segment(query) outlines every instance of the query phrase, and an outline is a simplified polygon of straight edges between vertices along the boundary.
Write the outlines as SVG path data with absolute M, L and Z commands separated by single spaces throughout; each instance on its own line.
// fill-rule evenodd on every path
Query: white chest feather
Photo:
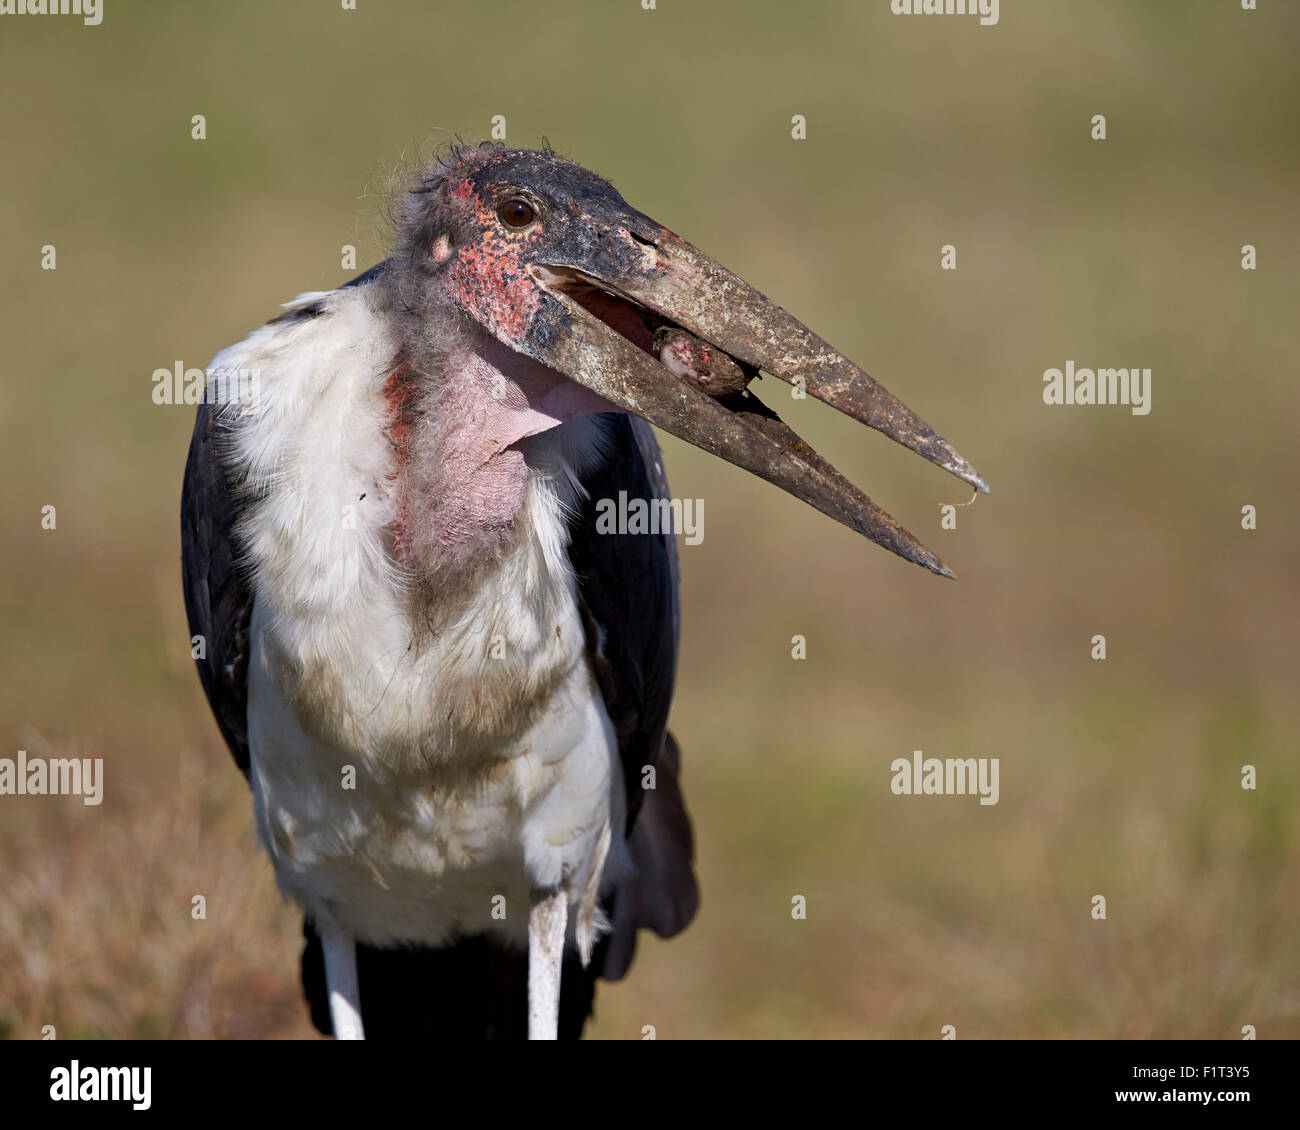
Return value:
M 528 890 L 564 885 L 587 912 L 577 920 L 578 941 L 588 947 L 599 924 L 594 898 L 611 841 L 620 846 L 624 804 L 614 735 L 587 657 L 567 555 L 563 507 L 572 497 L 575 454 L 597 439 L 592 419 L 575 420 L 529 441 L 530 471 L 520 511 L 502 551 L 468 569 L 422 586 L 394 562 L 392 530 L 400 499 L 386 384 L 395 355 L 365 287 L 298 299 L 325 304 L 322 316 L 268 325 L 217 357 L 213 368 L 257 371 L 258 401 L 228 408 L 235 426 L 232 459 L 256 497 L 242 532 L 254 569 L 255 595 L 249 680 L 249 736 L 257 823 L 283 889 L 317 917 L 329 916 L 364 942 L 437 942 L 456 930 L 526 936 Z

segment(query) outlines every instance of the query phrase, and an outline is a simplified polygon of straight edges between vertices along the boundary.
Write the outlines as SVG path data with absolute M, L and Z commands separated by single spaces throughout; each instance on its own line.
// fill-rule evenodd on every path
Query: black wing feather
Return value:
M 680 626 L 679 572 L 675 540 L 671 534 L 597 533 L 597 505 L 626 491 L 629 498 L 670 498 L 659 449 L 650 426 L 639 418 L 613 413 L 606 417 L 611 443 L 608 458 L 580 479 L 587 495 L 571 522 L 569 556 L 575 572 L 588 645 L 607 710 L 617 734 L 627 796 L 627 835 L 636 873 L 631 882 L 615 888 L 608 910 L 615 929 L 601 943 L 601 975 L 614 980 L 624 975 L 633 955 L 637 928 L 648 928 L 665 938 L 687 926 L 698 906 L 698 890 L 693 870 L 693 834 L 680 789 L 680 753 L 667 727 L 673 691 Z M 654 766 L 654 789 L 643 788 L 645 768 Z
M 250 624 L 254 594 L 240 570 L 234 529 L 239 517 L 238 494 L 232 489 L 222 455 L 219 428 L 209 404 L 199 406 L 185 471 L 181 507 L 182 575 L 187 614 L 192 637 L 201 637 L 203 650 L 196 660 L 201 682 L 219 727 L 240 770 L 248 777 L 250 761 L 247 733 L 247 680 Z

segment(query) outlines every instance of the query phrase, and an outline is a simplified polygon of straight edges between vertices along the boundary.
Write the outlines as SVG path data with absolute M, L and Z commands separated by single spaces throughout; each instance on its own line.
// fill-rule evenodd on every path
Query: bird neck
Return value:
M 454 344 L 398 364 L 384 387 L 391 413 L 390 436 L 397 454 L 399 482 L 398 505 L 392 529 L 394 557 L 423 577 L 462 574 L 498 557 L 521 537 L 518 519 L 524 507 L 534 466 L 532 438 L 576 417 L 615 409 L 613 405 L 554 371 L 506 347 L 475 326 L 457 336 Z

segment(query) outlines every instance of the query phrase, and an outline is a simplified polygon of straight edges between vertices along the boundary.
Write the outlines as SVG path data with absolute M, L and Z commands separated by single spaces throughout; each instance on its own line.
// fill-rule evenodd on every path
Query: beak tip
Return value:
M 956 579 L 956 576 L 933 551 L 918 543 L 914 543 L 900 553 L 907 559 L 925 568 L 934 574 L 949 579 Z M 896 547 L 894 552 L 900 552 Z
M 986 494 L 990 493 L 990 487 L 984 478 L 977 472 L 973 466 L 958 454 L 955 459 L 944 467 L 952 474 L 974 487 L 978 492 Z

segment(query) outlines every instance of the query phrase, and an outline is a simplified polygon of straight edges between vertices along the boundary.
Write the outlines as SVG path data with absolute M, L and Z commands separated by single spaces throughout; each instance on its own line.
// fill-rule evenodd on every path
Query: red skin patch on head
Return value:
M 513 343 L 522 337 L 541 302 L 541 294 L 522 263 L 522 249 L 540 238 L 544 224 L 538 223 L 526 232 L 507 233 L 499 225 L 495 205 L 482 198 L 470 178 L 461 178 L 450 185 L 449 194 L 468 214 L 471 224 L 481 234 L 457 250 L 455 260 L 448 268 L 448 289 L 456 303 L 500 340 Z M 502 159 L 504 155 L 494 154 L 483 159 L 483 164 Z M 429 250 L 433 258 L 443 261 L 436 246 Z
M 540 291 L 523 265 L 520 241 L 495 232 L 489 227 L 480 241 L 460 249 L 455 262 L 449 269 L 450 290 L 458 305 L 483 325 L 500 340 L 508 342 L 519 341 L 541 302 Z M 532 237 L 541 230 L 539 224 L 528 236 Z

